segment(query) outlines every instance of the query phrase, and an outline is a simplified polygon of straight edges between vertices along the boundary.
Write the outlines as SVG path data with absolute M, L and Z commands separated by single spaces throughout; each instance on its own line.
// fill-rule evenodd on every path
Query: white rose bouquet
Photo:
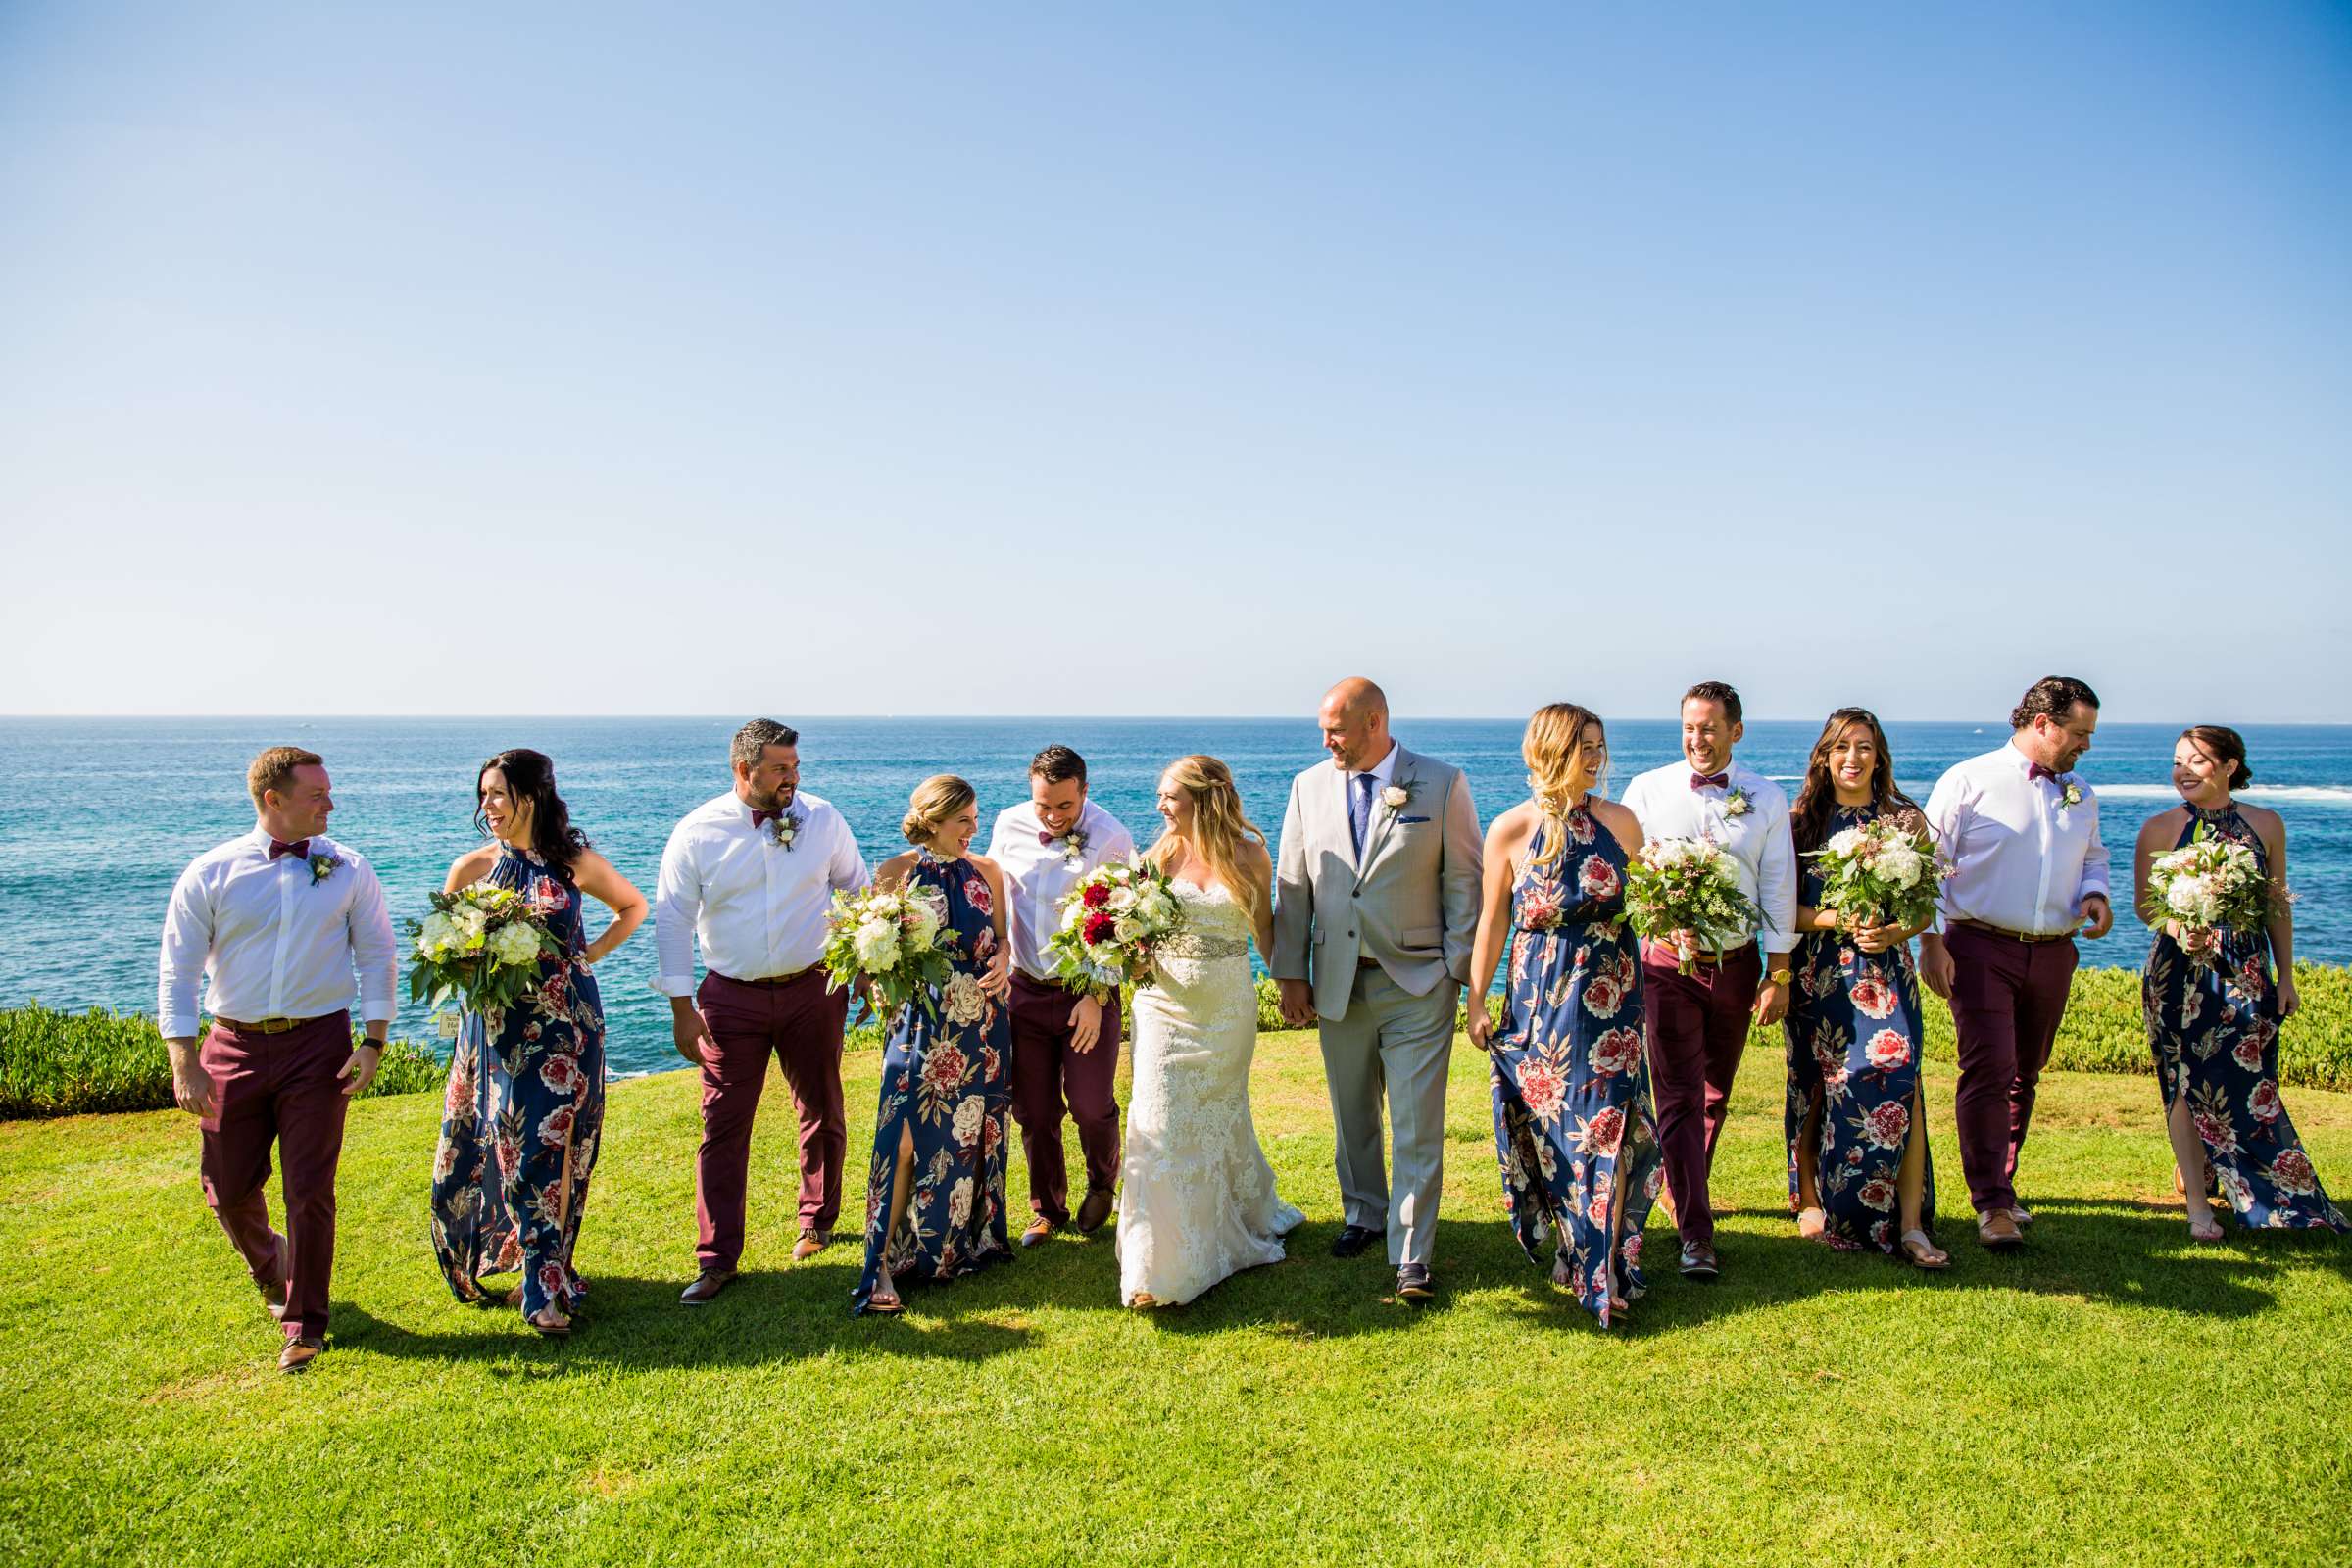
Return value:
M 1846 928 L 1885 924 L 1906 927 L 1925 924 L 1936 913 L 1941 883 L 1955 868 L 1939 861 L 1925 826 L 1889 816 L 1838 831 L 1809 857 L 1817 859 L 1824 884 L 1819 906 L 1837 911 Z
M 1720 956 L 1723 944 L 1764 924 L 1760 909 L 1740 890 L 1737 865 L 1729 853 L 1706 838 L 1670 838 L 1647 842 L 1627 868 L 1625 906 L 1616 922 L 1629 922 L 1639 935 L 1656 941 L 1671 941 L 1674 933 L 1688 931 Z M 1683 954 L 1678 966 L 1681 973 L 1692 972 L 1694 957 Z
M 907 884 L 892 889 L 869 888 L 855 894 L 836 892 L 827 919 L 827 934 L 821 961 L 828 971 L 832 991 L 852 984 L 860 973 L 868 978 L 888 1014 L 914 1001 L 936 1018 L 939 1009 L 938 993 L 954 978 L 951 957 L 957 937 L 948 925 L 944 896 L 936 889 Z
M 1148 983 L 1154 946 L 1177 929 L 1183 912 L 1164 870 L 1148 862 L 1111 862 L 1083 879 L 1062 902 L 1062 922 L 1046 944 L 1060 979 L 1073 986 L 1114 988 L 1123 983 Z
M 2271 915 L 2273 900 L 2269 884 L 2250 846 L 2213 835 L 2201 821 L 2187 844 L 2154 858 L 2149 867 L 2147 905 L 2142 913 L 2150 924 L 2173 922 L 2183 950 L 2199 966 L 2209 966 L 2218 958 L 2225 931 L 2250 932 L 2262 926 Z
M 412 1002 L 426 1002 L 436 1011 L 454 999 L 464 1010 L 484 1014 L 514 1006 L 539 986 L 540 959 L 564 956 L 563 947 L 546 926 L 543 913 L 516 891 L 481 881 L 454 893 L 431 893 L 432 913 L 407 922 L 413 945 L 408 988 Z

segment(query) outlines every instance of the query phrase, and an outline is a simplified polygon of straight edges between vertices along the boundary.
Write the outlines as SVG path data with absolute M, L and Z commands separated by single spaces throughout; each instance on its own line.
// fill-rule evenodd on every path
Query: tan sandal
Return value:
M 1949 1255 L 1936 1246 L 1924 1230 L 1915 1228 L 1903 1232 L 1898 1244 L 1906 1260 L 1915 1267 L 1927 1271 L 1938 1271 L 1949 1267 Z
M 1824 1208 L 1815 1205 L 1801 1208 L 1796 1216 L 1800 1238 L 1805 1240 L 1819 1242 L 1827 1240 L 1828 1231 L 1828 1217 Z

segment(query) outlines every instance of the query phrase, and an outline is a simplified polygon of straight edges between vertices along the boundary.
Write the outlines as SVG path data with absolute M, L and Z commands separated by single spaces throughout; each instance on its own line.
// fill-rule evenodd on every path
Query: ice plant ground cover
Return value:
M 11 1330 L 0 1395 L 0 1542 L 11 1560 L 68 1563 L 466 1562 L 499 1540 L 541 1561 L 1146 1562 L 2180 1562 L 2185 1542 L 2214 1560 L 2342 1561 L 2352 1552 L 2343 1410 L 2352 1406 L 2352 1243 L 2297 1234 L 2188 1244 L 2147 1078 L 2061 1074 L 2044 1080 L 2024 1190 L 2041 1217 L 2024 1253 L 1988 1255 L 1947 1217 L 1954 1268 L 1937 1278 L 1801 1243 L 1785 1211 L 1776 1056 L 1751 1056 L 1717 1159 L 1724 1280 L 1709 1289 L 1660 1277 L 1625 1334 L 1604 1336 L 1518 1252 L 1500 1214 L 1482 1055 L 1455 1044 L 1437 1302 L 1417 1310 L 1382 1299 L 1391 1277 L 1375 1255 L 1343 1264 L 1324 1252 L 1339 1223 L 1322 1067 L 1311 1033 L 1262 1040 L 1253 1109 L 1284 1192 L 1309 1212 L 1289 1263 L 1237 1276 L 1187 1308 L 1147 1317 L 1118 1310 L 1110 1240 L 1060 1237 L 981 1277 L 911 1296 L 905 1321 L 851 1320 L 855 1242 L 791 1267 L 794 1141 L 788 1107 L 755 1142 L 748 1276 L 706 1310 L 674 1303 L 691 1267 L 697 1081 L 683 1072 L 616 1084 L 579 1257 L 592 1288 L 578 1334 L 560 1346 L 530 1337 L 512 1313 L 461 1308 L 435 1275 L 421 1218 L 439 1099 L 416 1094 L 354 1105 L 343 1168 L 332 1350 L 301 1380 L 270 1369 L 274 1332 L 197 1194 L 194 1129 L 177 1112 L 0 1124 L 0 1318 Z M 2324 1178 L 2352 1184 L 2352 1096 L 2302 1090 L 2288 1100 Z M 1932 1066 L 1926 1079 L 1945 1214 L 1967 1209 L 1951 1139 L 1951 1069 Z M 878 1055 L 848 1058 L 852 1151 L 869 1141 Z M 1580 1507 L 1531 1507 L 1531 1477 L 1573 1475 Z M 860 1211 L 859 1158 L 844 1211 Z

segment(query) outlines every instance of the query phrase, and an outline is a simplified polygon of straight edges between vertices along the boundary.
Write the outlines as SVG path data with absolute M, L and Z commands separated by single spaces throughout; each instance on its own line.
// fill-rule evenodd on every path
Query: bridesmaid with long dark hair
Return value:
M 602 1126 L 605 1093 L 604 1025 L 593 965 L 627 940 L 647 915 L 647 901 L 572 825 L 548 757 L 517 748 L 492 757 L 478 771 L 476 825 L 492 842 L 456 859 L 444 885 L 449 893 L 483 881 L 516 891 L 540 913 L 564 952 L 541 957 L 539 984 L 521 1004 L 490 1014 L 465 1012 L 453 1054 L 431 1197 L 431 1239 L 447 1280 L 463 1302 L 518 1304 L 528 1325 L 547 1337 L 566 1334 L 584 1287 L 573 1270 L 572 1257 Z M 584 938 L 583 894 L 607 904 L 614 918 L 592 943 Z M 522 1281 L 510 1292 L 485 1292 L 484 1278 L 520 1269 Z
M 2236 801 L 2234 793 L 2253 777 L 2241 735 L 2227 726 L 2194 725 L 2176 742 L 2171 779 L 2183 804 L 2152 816 L 2139 831 L 2135 854 L 2136 902 L 2156 930 L 2143 978 L 2143 1008 L 2193 1240 L 2219 1242 L 2224 1234 L 2210 1200 L 2216 1190 L 2248 1228 L 2347 1228 L 2346 1220 L 2323 1189 L 2280 1100 L 2278 1069 L 2279 1025 L 2296 1012 L 2291 906 L 2287 900 L 2285 828 L 2278 813 Z M 2149 872 L 2155 858 L 2187 844 L 2199 832 L 2250 848 L 2272 889 L 2269 919 L 2260 929 L 2221 932 L 2219 946 L 2193 955 L 2183 945 L 2179 924 L 2150 906 Z
M 1909 943 L 1926 925 L 1856 925 L 1821 905 L 1824 882 L 1810 857 L 1838 833 L 1888 817 L 1926 837 L 1925 813 L 1893 783 L 1893 763 L 1884 729 L 1869 710 L 1841 707 L 1829 717 L 1809 756 L 1804 780 L 1791 810 L 1791 829 L 1801 865 L 1793 996 L 1785 1022 L 1788 1069 L 1785 1125 L 1788 1152 L 1790 1200 L 1803 1235 L 1840 1250 L 1875 1249 L 1924 1269 L 1944 1269 L 1950 1259 L 1932 1240 L 1934 1185 L 1920 1084 L 1924 1021 Z

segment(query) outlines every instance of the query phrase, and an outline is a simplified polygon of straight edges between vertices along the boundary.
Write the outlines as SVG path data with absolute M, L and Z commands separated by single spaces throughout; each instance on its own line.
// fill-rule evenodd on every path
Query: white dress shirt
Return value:
M 801 823 L 790 848 L 774 842 L 768 824 L 754 825 L 752 809 L 730 790 L 689 813 L 672 832 L 662 858 L 655 907 L 659 971 L 652 988 L 670 997 L 694 995 L 694 943 L 699 940 L 706 968 L 736 980 L 757 980 L 794 973 L 815 964 L 822 956 L 831 893 L 866 887 L 870 876 L 846 819 L 829 803 L 805 791 L 797 792 L 789 810 Z
M 1366 819 L 1365 845 L 1370 846 L 1373 829 L 1381 818 L 1381 795 L 1391 784 L 1400 749 L 1392 737 L 1390 748 L 1381 760 L 1360 774 L 1336 769 L 1340 783 L 1344 820 L 1352 822 L 1353 802 L 1356 787 L 1354 781 L 1357 777 L 1368 775 L 1374 780 L 1372 808 Z
M 2100 838 L 2096 795 L 2072 772 L 2056 778 L 2030 778 L 2031 760 L 2012 744 L 1953 765 L 1936 784 L 1925 808 L 1941 859 L 1958 870 L 1944 883 L 1939 919 L 1932 929 L 1940 932 L 1950 920 L 1965 918 L 2031 935 L 2053 935 L 2076 926 L 2084 896 L 2110 894 L 2109 853 Z M 2063 797 L 2070 784 L 2081 794 L 2079 804 L 2066 805 Z
M 1737 864 L 1740 890 L 1764 915 L 1763 948 L 1770 956 L 1791 952 L 1798 941 L 1794 928 L 1798 887 L 1788 797 L 1778 784 L 1734 760 L 1725 770 L 1728 784 L 1694 789 L 1690 784 L 1695 771 L 1686 760 L 1641 774 L 1630 783 L 1621 801 L 1636 816 L 1646 840 L 1705 838 L 1729 852 Z M 1735 815 L 1730 809 L 1733 791 L 1745 792 L 1750 808 Z M 1756 932 L 1725 933 L 1745 942 Z
M 1044 830 L 1031 801 L 1021 801 L 1002 810 L 995 822 L 986 856 L 1001 866 L 1009 885 L 1011 957 L 1014 966 L 1034 979 L 1051 980 L 1054 965 L 1044 950 L 1061 919 L 1059 905 L 1082 878 L 1104 864 L 1133 858 L 1136 844 L 1127 829 L 1090 798 L 1084 804 L 1076 826 L 1086 845 L 1077 864 L 1071 864 L 1058 844 L 1040 844 L 1038 834 Z
M 364 858 L 321 834 L 309 840 L 307 856 L 270 857 L 270 835 L 260 828 L 203 854 L 182 872 L 172 894 L 163 929 L 158 1015 L 165 1038 L 193 1038 L 199 1031 L 198 977 L 210 976 L 203 1006 L 215 1016 L 250 1022 L 273 1018 L 315 1018 L 349 1009 L 357 997 L 364 1022 L 388 1022 L 395 1016 L 398 953 L 380 882 Z M 316 881 L 310 858 L 324 855 L 343 862 Z

